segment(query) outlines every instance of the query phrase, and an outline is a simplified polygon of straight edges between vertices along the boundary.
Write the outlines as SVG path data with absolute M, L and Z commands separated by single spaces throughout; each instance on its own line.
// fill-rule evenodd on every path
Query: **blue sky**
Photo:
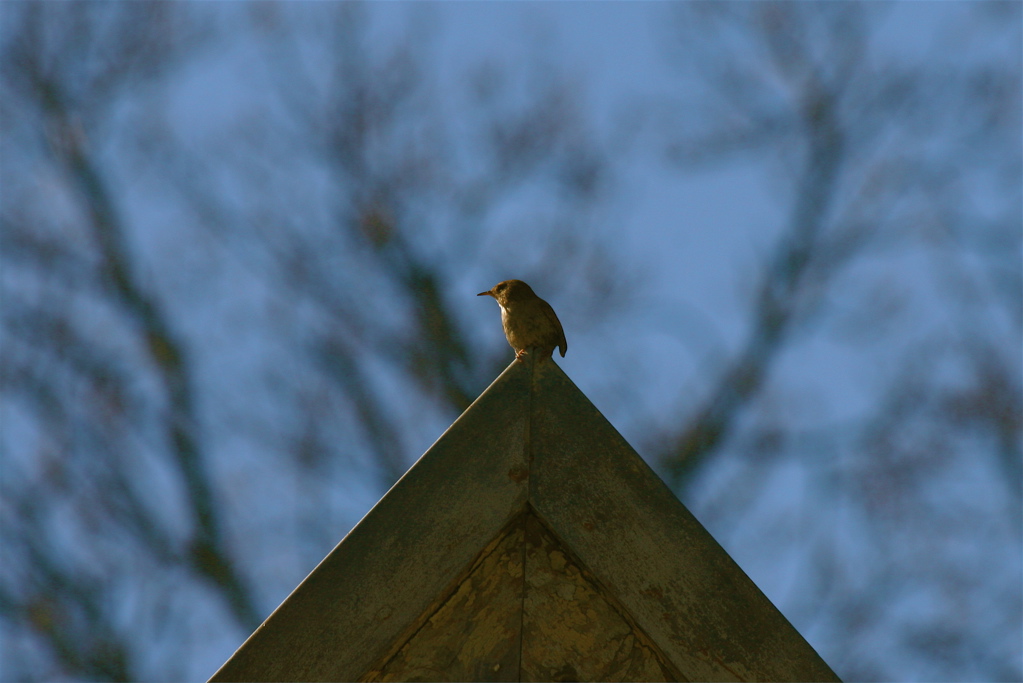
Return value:
M 615 195 L 592 226 L 593 239 L 609 244 L 626 269 L 641 274 L 623 315 L 611 325 L 578 332 L 571 326 L 573 301 L 561 293 L 541 291 L 565 320 L 572 352 L 559 364 L 639 450 L 651 425 L 667 426 L 693 408 L 716 378 L 716 372 L 742 344 L 748 329 L 750 305 L 764 264 L 785 224 L 793 200 L 784 160 L 754 156 L 681 172 L 665 162 L 663 133 L 649 121 L 652 108 L 696 96 L 680 85 L 668 3 L 448 3 L 424 6 L 401 3 L 371 4 L 371 44 L 386 47 L 406 30 L 426 34 L 427 77 L 452 96 L 445 104 L 453 118 L 459 114 L 462 79 L 481 63 L 514 65 L 520 83 L 540 80 L 550 69 L 577 88 L 596 133 L 616 155 Z M 899 294 L 909 315 L 886 331 L 860 330 L 861 340 L 851 342 L 832 328 L 820 335 L 813 328 L 777 361 L 763 401 L 744 418 L 744 425 L 777 417 L 806 435 L 807 448 L 850 449 L 857 423 L 870 417 L 904 360 L 890 351 L 924 329 L 945 335 L 944 301 L 932 286 L 933 259 L 925 252 L 913 249 L 866 262 L 847 275 L 834 309 L 853 304 L 860 282 Z M 764 470 L 764 491 L 746 514 L 773 520 L 769 524 L 715 522 L 732 481 L 751 466 L 740 453 L 729 452 L 689 505 L 778 606 L 799 605 L 808 565 L 796 529 L 826 534 L 819 526 L 834 525 L 848 566 L 879 561 L 871 547 L 874 530 L 816 497 L 828 498 L 799 460 Z M 919 2 L 893 4 L 871 46 L 882 59 L 907 65 L 982 60 L 1003 47 L 957 36 L 961 18 L 971 16 L 971 4 Z M 209 88 L 200 119 L 190 133 L 218 129 L 216 101 L 229 121 L 244 101 L 223 86 L 223 78 L 261 79 L 248 72 L 244 45 L 232 60 L 212 69 L 199 64 L 190 88 Z M 484 340 L 502 346 L 495 307 L 480 305 L 473 294 L 494 284 L 472 268 L 454 278 L 451 299 L 463 298 L 467 316 Z M 968 467 L 936 487 L 954 498 L 980 496 L 992 485 L 990 473 Z M 910 679 L 935 673 L 894 646 L 886 655 L 889 676 Z M 828 658 L 844 645 L 829 638 L 829 625 L 795 615 L 805 634 Z M 352 524 L 375 501 L 375 491 L 352 485 L 339 494 Z M 435 415 L 420 426 L 410 448 L 409 460 L 430 445 L 447 423 Z M 937 610 L 933 595 L 905 594 L 892 613 Z M 1012 320 L 986 308 L 978 314 L 987 324 L 1012 328 Z M 848 452 L 834 464 L 840 476 L 863 465 Z M 489 249 L 508 249 L 528 260 L 529 244 L 486 243 Z M 226 360 L 243 376 L 249 366 L 242 356 Z M 883 652 L 888 632 L 879 631 L 873 646 Z M 646 126 L 629 130 L 639 112 L 648 118 Z M 1018 564 L 1005 557 L 1005 572 L 1018 572 Z M 258 343 L 249 349 L 255 358 L 266 352 Z M 525 227 L 524 240 L 544 237 Z M 607 364 L 608 355 L 627 360 Z M 290 590 L 286 579 L 275 591 Z
M 1007 18 L 1018 22 L 1018 3 L 904 2 L 864 5 L 885 16 L 859 66 L 875 80 L 909 74 L 890 99 L 924 81 L 920 134 L 898 119 L 868 152 L 882 157 L 874 192 L 881 243 L 818 291 L 820 308 L 793 331 L 763 387 L 685 501 L 754 580 L 827 659 L 863 678 L 934 679 L 951 666 L 928 651 L 929 638 L 957 644 L 983 642 L 1006 661 L 1018 659 L 1019 539 L 1005 508 L 1018 509 L 993 458 L 989 434 L 969 424 L 945 433 L 945 422 L 906 418 L 887 434 L 891 453 L 878 446 L 886 417 L 908 409 L 896 400 L 905 389 L 911 404 L 967 402 L 977 374 L 969 344 L 980 343 L 1018 381 L 1020 235 L 1019 28 L 1002 30 Z M 90 132 L 129 222 L 139 271 L 190 346 L 211 461 L 241 558 L 266 604 L 277 604 L 383 493 L 349 401 L 333 394 L 322 370 L 309 370 L 311 341 L 331 326 L 314 301 L 283 292 L 257 243 L 261 231 L 308 230 L 314 240 L 329 234 L 343 187 L 288 127 L 297 120 L 281 114 L 293 74 L 255 17 L 263 11 L 291 18 L 314 88 L 329 82 L 331 49 L 314 30 L 338 4 L 182 4 L 223 31 L 163 84 L 127 93 L 121 109 Z M 676 431 L 696 411 L 746 340 L 764 266 L 790 221 L 800 155 L 782 145 L 682 169 L 665 152 L 681 128 L 679 111 L 698 109 L 707 93 L 683 77 L 693 52 L 675 36 L 672 16 L 682 5 L 660 2 L 370 2 L 366 56 L 387 55 L 409 35 L 423 38 L 421 70 L 453 136 L 473 130 L 465 81 L 487 65 L 507 72 L 512 110 L 553 79 L 569 86 L 589 135 L 608 156 L 613 175 L 600 202 L 574 207 L 587 244 L 604 250 L 630 284 L 610 317 L 592 325 L 582 307 L 595 304 L 582 276 L 537 292 L 553 304 L 565 325 L 571 351 L 559 364 L 642 455 L 654 459 L 650 433 Z M 542 221 L 551 188 L 532 186 L 513 196 L 480 226 L 467 255 L 446 232 L 444 208 L 409 238 L 424 253 L 451 264 L 444 294 L 471 344 L 508 355 L 495 305 L 474 296 L 499 280 L 531 271 L 564 226 Z M 379 356 L 366 355 L 367 378 L 399 415 L 404 462 L 412 463 L 454 419 L 449 406 L 421 391 Z M 191 584 L 173 599 L 190 616 L 188 677 L 204 679 L 244 638 L 204 591 Z M 39 188 L 54 188 L 40 214 L 73 220 L 73 203 L 59 204 L 61 178 L 33 146 L 46 137 L 33 128 L 34 144 L 14 138 L 33 173 L 4 169 L 14 189 L 40 175 Z M 325 469 L 305 471 L 291 461 L 285 437 L 307 419 L 322 419 L 332 449 Z M 142 392 L 152 390 L 153 375 L 131 364 L 131 334 L 116 336 L 117 315 L 93 306 L 82 325 L 125 362 Z M 230 227 L 201 215 L 165 167 L 156 140 L 169 146 L 198 188 L 211 189 Z M 178 480 L 158 464 L 141 476 L 172 525 L 182 522 Z M 1009 69 L 1005 99 L 987 127 L 977 110 L 991 86 L 982 75 Z M 880 595 L 887 601 L 874 623 L 848 631 L 856 601 Z M 378 315 L 402 326 L 402 304 L 362 284 Z M 179 658 L 180 643 L 172 638 L 146 656 L 153 671 Z M 996 670 L 963 654 L 949 670 L 962 679 Z M 337 271 L 372 276 L 373 261 L 339 253 Z M 942 193 L 927 195 L 911 181 L 936 170 L 949 176 Z M 813 46 L 824 69 L 833 67 L 835 46 L 821 40 Z M 741 40 L 721 49 L 721 60 L 758 48 Z M 125 622 L 150 595 L 141 589 L 124 604 Z M 783 93 L 788 86 L 755 62 L 751 69 Z M 291 402 L 292 382 L 324 402 Z M 869 123 L 870 108 L 851 109 L 849 128 Z M 291 103 L 320 107 L 329 97 L 297 97 Z M 901 440 L 926 444 L 922 454 L 897 448 Z M 721 3 L 737 11 L 767 4 Z M 340 275 L 334 285 L 358 287 Z

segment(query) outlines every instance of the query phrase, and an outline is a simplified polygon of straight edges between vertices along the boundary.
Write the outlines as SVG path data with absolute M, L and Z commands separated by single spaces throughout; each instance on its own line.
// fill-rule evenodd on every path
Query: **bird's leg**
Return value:
M 527 351 L 524 347 L 523 349 L 519 349 L 516 353 L 516 360 L 522 362 L 524 362 L 523 356 L 527 355 Z

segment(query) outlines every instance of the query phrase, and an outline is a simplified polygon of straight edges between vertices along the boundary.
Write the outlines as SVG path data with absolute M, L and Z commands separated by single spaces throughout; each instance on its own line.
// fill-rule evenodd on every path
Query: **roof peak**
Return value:
M 227 662 L 212 680 L 355 680 L 378 674 L 387 656 L 404 648 L 411 627 L 454 594 L 485 549 L 522 515 L 533 514 L 565 550 L 662 655 L 675 677 L 697 680 L 838 680 L 827 666 L 553 360 L 527 357 L 513 362 L 447 430 Z M 507 680 L 509 672 L 494 661 L 491 680 Z M 579 663 L 563 662 L 580 674 Z

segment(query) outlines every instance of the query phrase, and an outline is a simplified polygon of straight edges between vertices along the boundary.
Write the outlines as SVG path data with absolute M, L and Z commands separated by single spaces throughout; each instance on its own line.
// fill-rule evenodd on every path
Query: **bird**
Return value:
M 514 279 L 500 282 L 488 291 L 480 292 L 477 296 L 491 296 L 497 301 L 501 308 L 502 325 L 508 342 L 516 352 L 516 360 L 523 361 L 523 357 L 530 348 L 536 349 L 540 359 L 551 357 L 556 346 L 563 358 L 567 350 L 567 343 L 562 325 L 550 304 L 538 296 L 527 283 Z

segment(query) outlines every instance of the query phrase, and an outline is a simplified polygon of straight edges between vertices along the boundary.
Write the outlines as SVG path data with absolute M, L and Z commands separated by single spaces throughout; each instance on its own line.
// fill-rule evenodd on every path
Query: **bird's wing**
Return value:
M 545 301 L 541 300 L 543 304 L 543 309 L 548 320 L 552 323 L 556 333 L 556 345 L 559 349 L 561 357 L 564 357 L 567 350 L 567 342 L 563 328 L 553 308 Z

